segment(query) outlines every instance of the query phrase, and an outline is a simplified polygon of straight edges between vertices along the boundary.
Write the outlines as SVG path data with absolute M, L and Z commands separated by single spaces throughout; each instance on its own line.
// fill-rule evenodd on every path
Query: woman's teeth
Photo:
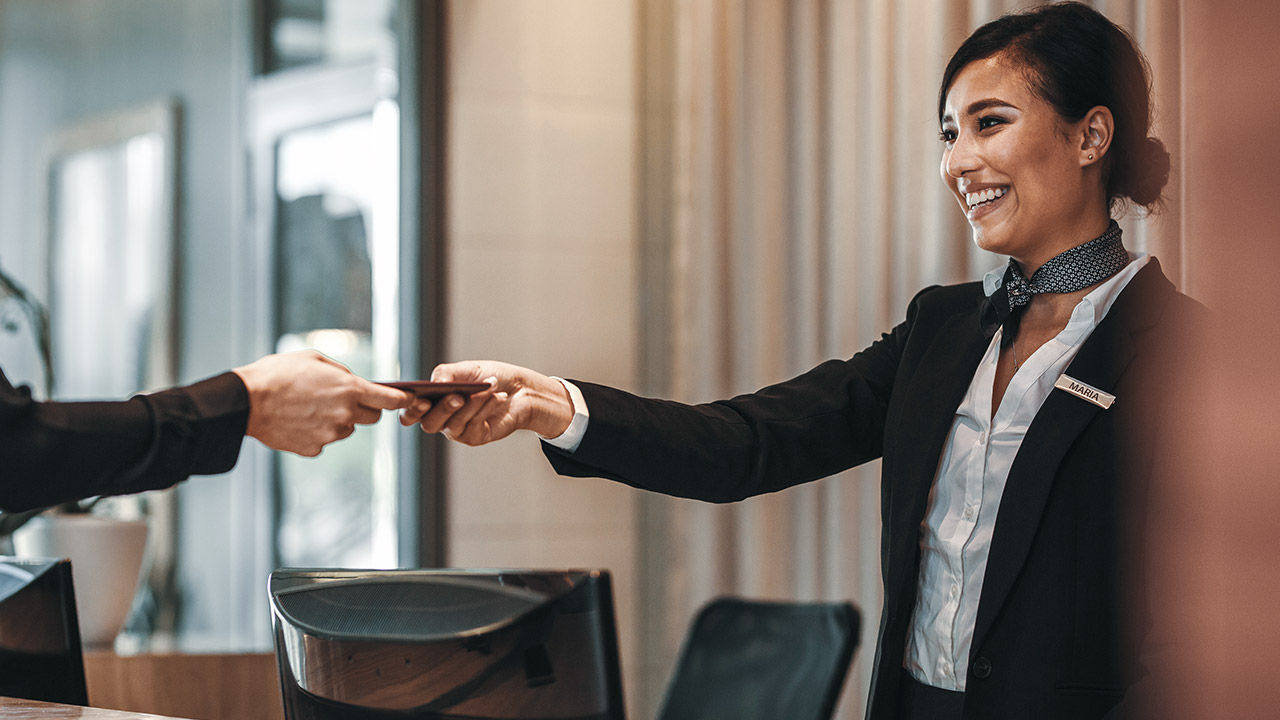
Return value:
M 971 208 L 983 203 L 992 201 L 1003 196 L 1006 192 L 1006 188 L 1003 187 L 999 188 L 990 188 L 976 192 L 966 193 L 965 196 L 966 204 Z

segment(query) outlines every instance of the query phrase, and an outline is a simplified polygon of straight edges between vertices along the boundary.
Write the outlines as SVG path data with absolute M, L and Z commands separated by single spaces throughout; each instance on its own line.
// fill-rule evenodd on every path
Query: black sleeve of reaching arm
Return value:
M 576 380 L 591 414 L 587 430 L 577 451 L 570 453 L 543 442 L 544 453 L 558 474 L 583 477 L 602 477 L 665 494 L 714 502 L 731 502 L 818 479 L 879 457 L 883 450 L 885 419 L 915 306 L 906 321 L 851 359 L 828 361 L 797 377 L 747 395 L 699 405 L 642 398 L 619 390 Z
M 229 471 L 236 463 L 248 421 L 249 403 L 247 391 L 239 377 L 229 372 L 186 386 L 112 402 L 36 402 L 26 387 L 14 388 L 0 370 L 0 508 L 14 512 L 97 495 L 116 495 L 170 487 L 194 474 L 215 474 Z

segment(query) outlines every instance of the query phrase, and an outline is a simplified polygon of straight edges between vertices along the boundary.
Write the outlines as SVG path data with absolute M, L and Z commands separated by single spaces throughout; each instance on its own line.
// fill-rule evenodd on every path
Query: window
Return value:
M 393 102 L 382 100 L 368 114 L 297 129 L 280 136 L 275 155 L 276 347 L 278 353 L 312 347 L 368 378 L 397 378 L 398 282 L 398 239 L 396 235 L 396 110 Z M 285 454 L 277 457 L 277 553 L 279 564 L 297 567 L 395 567 L 398 562 L 396 522 L 396 443 L 399 426 L 386 424 L 359 428 L 351 438 L 328 447 L 318 459 Z
M 244 242 L 235 243 L 238 333 L 245 358 L 306 347 L 318 349 L 363 376 L 378 379 L 417 378 L 434 363 L 438 323 L 437 238 L 439 233 L 441 117 L 443 5 L 395 0 L 357 3 L 381 8 L 375 24 L 385 41 L 369 53 L 295 52 L 287 64 L 269 58 L 267 37 L 279 18 L 303 16 L 297 8 L 314 4 L 264 1 L 254 4 L 255 54 L 244 103 L 246 167 Z M 436 442 L 387 418 L 379 426 L 361 426 L 353 437 L 327 447 L 319 458 L 303 458 L 247 444 L 227 491 L 211 499 L 219 505 L 208 518 L 188 504 L 183 526 L 183 585 L 190 593 L 181 641 L 190 647 L 220 649 L 257 647 L 270 645 L 270 625 L 263 583 L 267 572 L 281 566 L 344 567 L 430 566 L 439 559 L 439 449 Z M 347 3 L 316 3 L 326 14 L 309 16 L 331 49 L 346 30 L 328 10 Z M 204 537 L 230 529 L 224 546 L 204 548 Z
M 260 80 L 254 96 L 258 130 L 255 145 L 259 243 L 268 249 L 269 349 L 279 353 L 311 347 L 348 366 L 355 373 L 371 379 L 398 379 L 400 354 L 399 120 L 392 71 L 376 64 L 295 70 Z M 279 454 L 274 458 L 273 485 L 275 565 L 302 567 L 396 567 L 400 562 L 397 526 L 398 424 L 359 427 L 350 439 L 328 446 L 318 459 Z

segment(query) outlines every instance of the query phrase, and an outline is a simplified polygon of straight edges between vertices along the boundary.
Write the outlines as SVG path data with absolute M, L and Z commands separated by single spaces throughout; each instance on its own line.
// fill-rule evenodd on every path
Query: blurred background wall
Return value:
M 630 0 L 547 2 L 454 2 L 449 10 L 449 176 L 447 270 L 447 356 L 451 359 L 496 358 L 566 377 L 590 378 L 634 389 L 638 363 L 635 177 L 636 173 L 636 5 Z M 625 685 L 635 707 L 642 675 L 635 651 L 645 631 L 638 626 L 639 551 L 645 540 L 637 531 L 637 492 L 620 484 L 557 478 L 543 459 L 537 439 L 526 433 L 477 451 L 459 445 L 448 450 L 448 562 L 460 566 L 543 566 L 608 567 L 614 575 Z

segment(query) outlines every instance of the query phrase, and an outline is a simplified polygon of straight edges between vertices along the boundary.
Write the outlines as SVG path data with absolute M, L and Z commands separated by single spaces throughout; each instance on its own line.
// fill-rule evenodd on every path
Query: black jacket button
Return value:
M 990 676 L 992 668 L 991 662 L 985 657 L 979 657 L 974 662 L 972 668 L 973 675 L 980 679 L 984 679 Z

